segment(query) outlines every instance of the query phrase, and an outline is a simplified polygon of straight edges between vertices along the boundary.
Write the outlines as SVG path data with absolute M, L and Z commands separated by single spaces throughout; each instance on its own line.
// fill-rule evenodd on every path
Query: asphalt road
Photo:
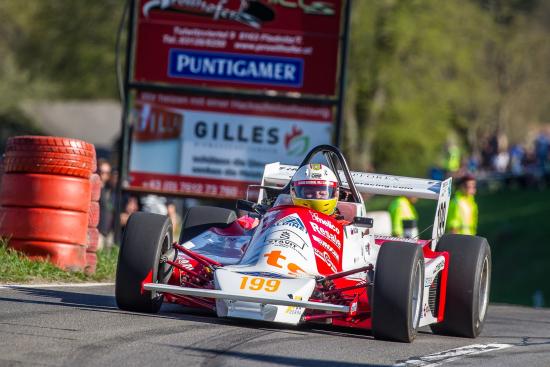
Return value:
M 166 304 L 156 316 L 124 312 L 116 309 L 113 286 L 90 287 L 0 288 L 0 366 L 145 366 L 158 365 L 209 366 L 392 366 L 396 365 L 405 366 L 550 366 L 550 309 L 536 309 L 498 305 L 491 305 L 484 331 L 478 339 L 469 339 L 435 336 L 427 329 L 423 329 L 412 344 L 395 343 L 374 340 L 368 332 L 314 325 L 283 327 L 268 323 L 226 319 L 219 319 L 209 314 L 190 310 Z

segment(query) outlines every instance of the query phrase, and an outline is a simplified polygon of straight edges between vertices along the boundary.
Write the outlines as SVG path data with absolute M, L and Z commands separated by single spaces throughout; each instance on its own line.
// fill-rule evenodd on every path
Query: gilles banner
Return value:
M 330 141 L 333 125 L 332 107 L 321 107 L 304 104 L 286 104 L 264 101 L 191 95 L 139 92 L 130 118 L 134 127 L 129 179 L 130 186 L 155 191 L 222 198 L 244 198 L 248 184 L 260 183 L 265 164 L 277 161 L 289 164 L 298 164 L 312 147 Z
M 137 12 L 137 37 L 134 80 L 138 82 L 181 84 L 205 87 L 271 90 L 317 95 L 334 96 L 336 92 L 339 43 L 341 28 L 342 0 L 139 0 Z

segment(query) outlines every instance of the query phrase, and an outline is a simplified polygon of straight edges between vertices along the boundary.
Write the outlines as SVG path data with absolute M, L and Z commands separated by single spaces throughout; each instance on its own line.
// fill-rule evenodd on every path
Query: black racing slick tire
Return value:
M 218 227 L 222 228 L 226 227 L 232 223 L 237 219 L 235 212 L 229 209 L 209 206 L 197 206 L 189 209 L 183 221 L 179 242 L 181 244 L 197 236 L 203 232 L 213 227 Z
M 141 212 L 136 212 L 130 216 L 124 232 L 119 254 L 115 286 L 115 298 L 119 309 L 136 312 L 157 313 L 162 304 L 163 296 L 151 291 L 142 291 L 142 281 L 152 272 L 153 282 L 166 283 L 171 275 L 171 267 L 159 269 L 160 257 L 172 247 L 172 223 L 168 217 L 156 214 Z
M 438 334 L 474 338 L 480 334 L 484 325 L 489 301 L 491 273 L 491 252 L 490 247 L 486 239 L 482 237 L 454 234 L 447 234 L 442 236 L 437 245 L 437 251 L 445 251 L 449 253 L 449 264 L 444 319 L 441 323 L 430 325 L 433 333 Z
M 424 259 L 421 247 L 415 244 L 400 242 L 387 242 L 382 245 L 377 259 L 374 277 L 372 308 L 372 331 L 374 338 L 402 342 L 412 342 L 416 335 L 422 309 L 422 303 L 424 284 Z

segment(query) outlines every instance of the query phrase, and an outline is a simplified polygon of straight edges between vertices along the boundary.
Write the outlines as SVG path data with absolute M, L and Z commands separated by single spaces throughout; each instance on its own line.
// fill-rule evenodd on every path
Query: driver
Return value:
M 306 207 L 316 210 L 327 215 L 331 215 L 335 214 L 336 208 L 338 201 L 339 189 L 337 177 L 329 168 L 321 164 L 308 164 L 299 168 L 291 179 L 290 187 L 291 197 L 294 205 Z

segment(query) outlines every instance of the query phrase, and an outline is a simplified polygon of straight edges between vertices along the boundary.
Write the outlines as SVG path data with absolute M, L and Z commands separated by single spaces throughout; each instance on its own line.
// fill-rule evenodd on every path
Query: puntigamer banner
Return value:
M 138 0 L 137 4 L 137 31 L 135 57 L 134 80 L 138 82 L 188 85 L 212 88 L 227 88 L 273 90 L 314 95 L 334 96 L 336 92 L 342 5 L 342 0 Z

